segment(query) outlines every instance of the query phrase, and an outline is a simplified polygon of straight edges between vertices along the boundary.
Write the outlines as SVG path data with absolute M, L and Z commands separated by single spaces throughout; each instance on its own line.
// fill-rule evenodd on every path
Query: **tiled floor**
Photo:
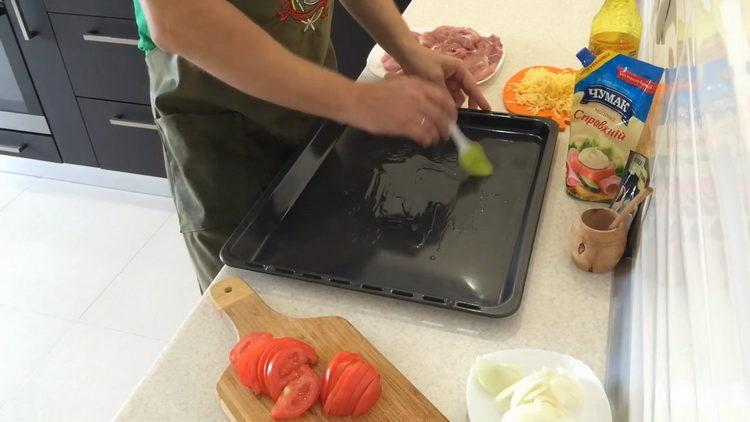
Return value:
M 0 172 L 0 421 L 108 421 L 118 410 L 154 362 L 169 339 L 198 300 L 199 294 L 193 270 L 178 229 L 177 219 L 171 199 L 18 175 Z

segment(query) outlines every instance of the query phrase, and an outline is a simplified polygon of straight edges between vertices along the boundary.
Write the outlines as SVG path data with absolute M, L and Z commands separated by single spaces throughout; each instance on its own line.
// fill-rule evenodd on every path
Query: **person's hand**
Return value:
M 432 145 L 449 138 L 448 124 L 457 120 L 457 111 L 453 100 L 447 90 L 433 83 L 415 77 L 395 76 L 381 82 L 356 84 L 347 113 L 346 123 L 375 134 L 394 136 L 405 136 L 424 146 Z
M 406 74 L 413 75 L 446 87 L 455 102 L 456 107 L 461 107 L 465 100 L 465 96 L 468 96 L 468 106 L 472 109 L 480 108 L 484 110 L 490 110 L 491 106 L 478 87 L 475 79 L 464 62 L 456 58 L 444 55 L 418 45 L 410 53 L 402 66 Z

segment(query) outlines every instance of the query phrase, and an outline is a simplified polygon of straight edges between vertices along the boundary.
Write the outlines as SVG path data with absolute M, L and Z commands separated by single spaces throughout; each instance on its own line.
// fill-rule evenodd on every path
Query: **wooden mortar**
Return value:
M 623 255 L 627 239 L 628 222 L 623 222 L 613 229 L 609 229 L 609 225 L 615 220 L 618 214 L 609 208 L 591 208 L 582 212 L 572 225 L 569 246 L 573 260 L 578 267 L 584 271 L 598 273 L 610 271 L 619 261 Z

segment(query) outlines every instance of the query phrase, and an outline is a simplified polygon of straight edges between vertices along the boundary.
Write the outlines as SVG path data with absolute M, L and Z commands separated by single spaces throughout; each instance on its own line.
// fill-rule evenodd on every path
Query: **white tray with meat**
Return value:
M 419 28 L 411 30 L 420 43 L 420 44 L 437 52 L 462 59 L 479 83 L 484 83 L 497 73 L 503 63 L 506 52 L 505 47 L 498 36 L 477 31 L 471 28 L 447 26 L 441 26 L 436 28 Z M 383 78 L 389 73 L 401 73 L 401 67 L 396 60 L 384 51 L 382 47 L 376 44 L 367 58 L 367 69 L 376 76 Z

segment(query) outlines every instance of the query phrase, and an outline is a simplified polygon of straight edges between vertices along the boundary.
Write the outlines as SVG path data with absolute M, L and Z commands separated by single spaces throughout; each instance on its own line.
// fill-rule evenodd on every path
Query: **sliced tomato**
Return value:
M 343 406 L 341 410 L 341 414 L 348 416 L 352 414 L 357 404 L 365 389 L 376 375 L 374 370 L 369 363 L 362 361 L 358 361 L 356 366 L 352 366 L 352 375 L 347 379 L 342 387 L 340 394 L 344 394 L 346 398 L 342 400 Z
M 382 389 L 379 374 L 367 387 L 358 402 L 351 416 L 356 417 L 368 412 L 376 403 L 381 395 Z
M 320 392 L 321 384 L 321 380 L 317 373 L 308 366 L 304 365 L 299 368 L 299 377 L 292 381 L 284 388 L 282 393 L 271 411 L 271 417 L 275 419 L 284 419 L 293 418 L 301 415 L 311 407 L 317 400 Z
M 270 348 L 269 353 L 264 356 L 261 362 L 259 362 L 258 369 L 258 376 L 262 379 L 263 391 L 266 395 L 274 399 L 278 398 L 278 393 L 275 398 L 270 394 L 270 390 L 268 388 L 268 371 L 274 358 L 277 354 L 288 350 L 295 347 L 294 343 L 286 339 L 278 339 L 277 343 L 272 347 Z M 283 385 L 278 391 L 279 395 L 284 386 Z
M 341 361 L 337 363 L 334 367 L 329 380 L 330 385 L 329 388 L 329 392 L 334 388 L 337 383 L 341 378 L 346 370 L 347 367 L 357 362 L 361 361 L 361 356 L 357 355 Z
M 324 372 L 321 393 L 321 403 L 325 404 L 327 398 L 333 388 L 334 388 L 335 384 L 347 366 L 352 363 L 362 359 L 361 355 L 347 351 L 339 353 L 332 358 Z
M 283 393 L 283 389 L 292 382 L 301 376 L 301 368 L 309 368 L 307 364 L 300 363 L 298 366 L 288 373 L 266 381 L 269 389 L 268 395 L 275 401 Z
M 355 407 L 356 403 L 352 399 L 352 393 L 359 380 L 358 378 L 366 367 L 364 362 L 358 360 L 351 363 L 344 368 L 343 372 L 330 391 L 328 396 L 324 405 L 324 411 L 327 415 L 334 416 L 349 416 L 347 412 Z
M 288 341 L 280 338 L 274 338 L 265 348 L 260 355 L 256 364 L 255 369 L 257 375 L 260 391 L 264 394 L 268 395 L 268 391 L 266 385 L 266 370 L 268 363 L 273 355 L 279 350 L 288 346 Z M 248 368 L 248 370 L 252 370 L 252 368 Z
M 249 347 L 240 354 L 236 364 L 235 369 L 239 377 L 240 383 L 246 387 L 250 387 L 249 374 L 247 370 L 248 363 L 252 355 Z
M 352 415 L 356 407 L 367 388 L 374 380 L 379 379 L 379 375 L 372 365 L 363 361 L 363 368 L 358 375 L 358 380 L 355 387 L 351 390 L 350 399 L 347 400 L 348 406 L 346 412 L 347 415 Z
M 250 354 L 244 352 L 259 340 L 266 340 L 271 338 L 270 333 L 251 333 L 240 340 L 231 351 L 229 356 L 231 365 L 233 366 L 239 377 L 241 382 L 244 386 L 249 387 L 249 381 L 246 369 Z
M 337 416 L 346 417 L 356 414 L 360 415 L 368 411 L 378 399 L 381 393 L 380 376 L 376 368 L 357 354 L 350 353 L 346 354 L 341 353 L 332 360 L 325 372 L 321 395 L 326 394 L 325 398 L 321 396 L 324 412 L 329 416 Z
M 259 340 L 251 345 L 244 353 L 248 353 L 249 355 L 248 360 L 244 364 L 244 371 L 247 382 L 246 385 L 250 387 L 255 395 L 261 394 L 262 390 L 257 371 L 257 366 L 261 355 L 270 344 L 273 343 L 274 338 L 264 338 Z
M 280 386 L 275 396 L 271 394 L 267 384 L 268 379 L 267 375 L 270 364 L 274 356 L 281 351 L 289 350 L 293 350 L 297 351 L 297 355 L 307 364 L 313 364 L 318 361 L 318 357 L 313 348 L 305 343 L 293 338 L 286 337 L 273 339 L 273 343 L 268 346 L 259 359 L 257 366 L 257 371 L 262 392 L 275 400 L 279 395 L 285 384 Z M 286 370 L 286 375 L 299 365 L 291 365 Z
M 241 352 L 243 351 L 251 344 L 252 340 L 247 336 L 239 340 L 231 350 L 229 354 L 229 359 L 230 363 L 235 370 L 237 369 L 237 362 L 239 359 Z
M 261 338 L 270 338 L 273 336 L 269 333 L 265 332 L 253 332 L 241 338 L 232 349 L 229 354 L 229 360 L 231 365 L 236 369 L 238 369 L 236 365 L 239 359 L 241 353 L 251 345 L 257 340 Z
M 320 360 L 316 352 L 310 345 L 303 341 L 295 338 L 289 338 L 293 343 L 300 348 L 304 355 L 307 359 L 309 364 L 313 366 Z
M 337 354 L 330 360 L 323 373 L 322 380 L 322 385 L 320 398 L 322 403 L 324 403 L 327 396 L 328 391 L 332 388 L 331 378 L 333 373 L 340 362 L 345 358 L 349 358 L 355 354 L 351 352 L 344 351 Z
M 269 396 L 275 401 L 281 393 L 284 387 L 290 382 L 298 377 L 298 368 L 303 365 L 310 365 L 312 358 L 307 351 L 298 344 L 287 344 L 276 351 L 270 358 L 266 366 L 265 381 L 266 390 Z

